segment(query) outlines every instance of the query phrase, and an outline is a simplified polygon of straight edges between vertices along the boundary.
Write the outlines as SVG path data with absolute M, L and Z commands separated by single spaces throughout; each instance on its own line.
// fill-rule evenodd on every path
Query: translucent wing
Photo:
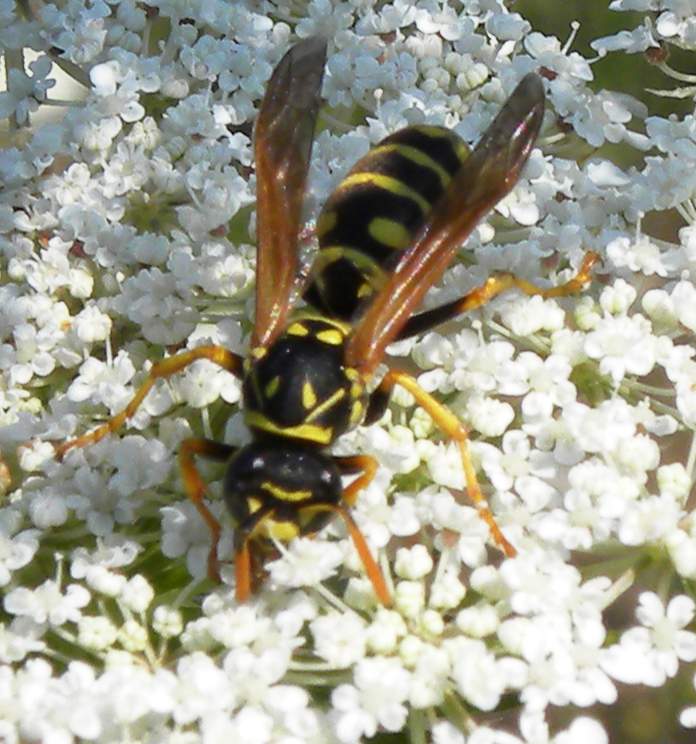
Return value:
M 423 227 L 413 244 L 404 251 L 396 267 L 371 301 L 356 325 L 347 346 L 346 363 L 369 375 L 380 363 L 386 348 L 397 336 L 430 287 L 439 280 L 458 249 L 484 215 L 513 188 L 536 140 L 543 119 L 544 105 L 543 84 L 537 75 L 529 74 L 522 80 L 484 134 L 477 146 L 463 164 L 434 208 L 430 219 Z
M 257 227 L 256 312 L 252 345 L 267 346 L 283 328 L 289 307 L 298 267 L 298 237 L 303 199 L 317 112 L 320 104 L 320 92 L 326 53 L 326 41 L 314 37 L 302 41 L 291 48 L 276 67 L 268 84 L 256 123 L 255 136 L 255 160 L 257 179 Z

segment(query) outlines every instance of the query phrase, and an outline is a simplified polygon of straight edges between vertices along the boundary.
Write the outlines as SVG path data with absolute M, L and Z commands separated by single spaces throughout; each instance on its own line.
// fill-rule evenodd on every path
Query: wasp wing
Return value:
M 430 287 L 440 279 L 458 249 L 484 215 L 513 188 L 538 136 L 544 113 L 544 86 L 536 74 L 528 74 L 519 84 L 472 152 L 455 175 L 412 245 L 403 252 L 393 272 L 386 279 L 354 327 L 346 349 L 346 363 L 357 368 L 364 374 L 370 374 L 379 364 L 387 347 L 397 336 Z
M 256 311 L 252 344 L 267 346 L 284 327 L 298 268 L 298 239 L 303 199 L 317 114 L 320 103 L 320 92 L 326 55 L 326 41 L 313 36 L 298 43 L 287 52 L 275 69 L 269 82 L 257 119 L 255 133 L 255 160 L 257 179 L 257 232 Z

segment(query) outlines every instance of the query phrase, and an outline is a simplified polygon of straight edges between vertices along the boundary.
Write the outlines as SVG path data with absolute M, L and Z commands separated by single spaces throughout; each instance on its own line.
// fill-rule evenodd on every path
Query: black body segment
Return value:
M 340 322 L 318 316 L 298 315 L 288 326 L 283 334 L 267 349 L 260 347 L 252 352 L 252 359 L 243 383 L 245 421 L 257 435 L 279 437 L 287 441 L 301 441 L 307 445 L 328 446 L 339 436 L 362 421 L 366 402 L 366 394 L 362 378 L 353 370 L 344 365 L 345 342 L 349 327 Z
M 401 252 L 411 244 L 468 155 L 468 148 L 457 134 L 443 127 L 420 125 L 400 130 L 385 138 L 354 166 L 326 202 L 317 222 L 320 253 L 312 268 L 312 283 L 305 295 L 305 299 L 326 314 L 348 321 L 354 320 L 358 311 L 383 284 L 385 275 L 397 264 Z
M 272 537 L 287 541 L 300 535 L 310 534 L 322 528 L 334 515 L 325 507 L 340 504 L 342 487 L 339 469 L 332 459 L 317 450 L 273 440 L 255 442 L 244 447 L 231 457 L 225 476 L 223 490 L 225 501 L 239 531 L 246 539 L 257 533 L 259 537 Z

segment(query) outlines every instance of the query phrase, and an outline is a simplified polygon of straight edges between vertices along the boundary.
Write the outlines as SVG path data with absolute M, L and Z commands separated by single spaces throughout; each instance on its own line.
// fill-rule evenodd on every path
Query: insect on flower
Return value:
M 404 372 L 389 369 L 371 394 L 366 388 L 391 342 L 417 334 L 477 307 L 509 288 L 544 297 L 566 296 L 584 288 L 597 257 L 589 252 L 578 274 L 563 286 L 544 290 L 510 274 L 499 274 L 455 301 L 415 314 L 427 290 L 439 279 L 474 226 L 515 184 L 537 138 L 544 112 L 544 92 L 540 77 L 530 73 L 519 84 L 472 152 L 454 132 L 438 126 L 410 126 L 385 138 L 354 166 L 324 205 L 316 226 L 320 249 L 306 278 L 299 271 L 298 234 L 326 54 L 326 41 L 312 37 L 293 46 L 274 69 L 255 126 L 258 229 L 256 307 L 250 352 L 245 360 L 222 346 L 202 346 L 158 361 L 127 407 L 95 430 L 57 446 L 57 455 L 94 443 L 121 427 L 135 412 L 157 380 L 171 376 L 197 360 L 206 358 L 242 379 L 245 420 L 253 435 L 253 442 L 240 448 L 203 438 L 186 439 L 180 447 L 179 460 L 186 492 L 212 533 L 208 570 L 211 578 L 220 579 L 217 552 L 221 526 L 204 502 L 205 486 L 194 461 L 198 457 L 227 462 L 223 494 L 234 521 L 236 597 L 240 602 L 251 596 L 255 565 L 271 537 L 284 540 L 317 532 L 336 514 L 344 521 L 380 602 L 390 604 L 389 588 L 349 510 L 361 490 L 369 484 L 378 467 L 371 455 L 333 456 L 326 451 L 345 431 L 380 420 L 395 384 L 404 387 L 460 451 L 468 492 L 497 545 L 508 555 L 515 555 L 485 503 L 469 453 L 466 429 L 455 416 Z M 293 311 L 291 298 L 300 290 L 307 306 Z M 343 475 L 357 476 L 343 487 Z

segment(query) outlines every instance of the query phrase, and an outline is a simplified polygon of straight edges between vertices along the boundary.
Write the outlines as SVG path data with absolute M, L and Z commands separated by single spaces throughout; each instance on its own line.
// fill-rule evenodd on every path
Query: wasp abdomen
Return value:
M 354 166 L 327 201 L 318 219 L 317 230 L 321 252 L 313 268 L 313 282 L 305 297 L 308 301 L 332 316 L 347 320 L 353 319 L 361 303 L 380 287 L 384 273 L 394 266 L 400 252 L 411 244 L 416 234 L 427 220 L 433 208 L 468 154 L 468 148 L 458 135 L 442 127 L 421 125 L 405 128 L 384 139 Z

